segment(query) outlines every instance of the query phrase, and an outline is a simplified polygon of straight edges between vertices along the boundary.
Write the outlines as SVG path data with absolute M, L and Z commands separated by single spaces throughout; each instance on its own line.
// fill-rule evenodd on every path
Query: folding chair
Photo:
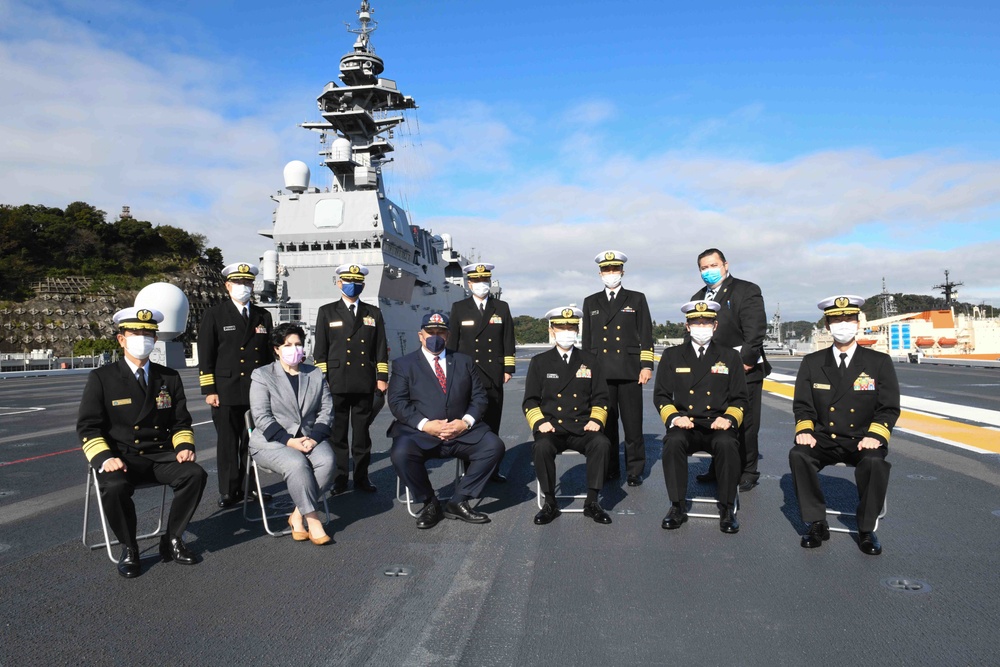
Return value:
M 85 492 L 85 502 L 82 535 L 82 543 L 92 550 L 99 549 L 105 546 L 109 559 L 114 563 L 118 563 L 117 559 L 112 552 L 112 547 L 121 543 L 116 539 L 112 540 L 109 531 L 98 484 L 98 472 L 88 465 L 88 471 Z M 88 543 L 87 538 L 89 521 L 90 495 L 91 485 L 95 492 L 104 539 L 102 543 Z M 152 483 L 136 485 L 136 490 L 147 488 L 162 487 L 161 501 L 157 526 L 152 532 L 137 535 L 136 540 L 141 540 L 159 537 L 167 533 L 163 528 L 163 519 L 167 486 Z
M 849 512 L 826 509 L 826 515 L 834 517 L 850 517 L 856 519 L 856 512 Z M 851 534 L 857 534 L 859 530 L 841 527 L 835 527 L 831 525 L 828 530 L 835 532 Z M 880 513 L 876 518 L 875 526 L 873 530 L 877 530 L 879 521 L 887 515 L 887 498 L 884 499 L 883 507 Z M 845 463 L 842 462 L 834 464 L 834 467 L 850 467 Z
M 294 510 L 278 514 L 268 514 L 260 479 L 260 473 L 275 474 L 281 474 L 258 464 L 248 452 L 245 474 L 243 496 L 243 514 L 244 520 L 252 522 L 262 522 L 265 532 L 274 537 L 279 537 L 290 534 L 292 530 L 290 526 L 280 531 L 272 530 L 268 521 L 290 516 Z M 260 518 L 248 516 L 249 497 L 249 488 L 251 472 L 255 481 L 257 496 L 261 514 Z M 251 412 L 247 411 L 245 415 L 245 424 L 249 435 L 253 432 L 254 425 Z M 327 493 L 322 493 L 325 518 L 325 524 L 330 522 L 330 515 L 327 500 Z
M 543 509 L 544 497 L 536 476 L 536 500 L 539 510 Z M 566 495 L 561 495 L 556 493 L 555 497 L 558 499 L 581 500 L 585 500 L 588 494 Z M 558 462 L 559 456 L 566 455 L 575 455 L 584 456 L 582 453 L 569 449 L 557 454 L 555 461 Z M 583 513 L 583 509 L 564 508 L 559 511 L 566 513 Z M 558 470 L 556 476 L 556 485 L 554 490 L 558 491 L 562 485 L 559 479 Z
M 413 501 L 411 495 L 410 489 L 402 484 L 401 480 L 397 474 L 396 485 L 396 500 L 401 503 L 405 503 L 407 511 L 412 517 L 417 518 L 419 513 L 414 512 L 412 508 Z M 463 474 L 461 468 L 461 459 L 455 458 L 455 475 L 454 482 L 456 487 Z M 444 497 L 439 500 L 449 500 Z
M 710 504 L 717 507 L 718 501 L 717 497 L 699 496 L 686 498 L 686 501 L 690 502 L 693 510 L 696 503 Z M 720 519 L 718 510 L 712 513 L 696 512 L 688 512 L 688 517 L 715 519 Z M 704 459 L 712 460 L 712 455 L 706 452 L 699 451 L 690 455 L 689 458 Z M 739 507 L 739 489 L 737 486 L 734 502 L 734 515 L 737 514 Z

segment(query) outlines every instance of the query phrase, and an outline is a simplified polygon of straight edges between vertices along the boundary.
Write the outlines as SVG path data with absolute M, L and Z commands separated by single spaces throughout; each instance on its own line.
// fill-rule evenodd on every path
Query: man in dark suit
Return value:
M 419 335 L 422 348 L 395 360 L 386 399 L 395 419 L 386 432 L 393 440 L 389 455 L 396 473 L 413 493 L 416 500 L 425 504 L 417 519 L 417 528 L 431 528 L 443 518 L 456 519 L 472 523 L 488 523 L 488 516 L 472 509 L 468 501 L 479 497 L 505 451 L 502 441 L 482 420 L 487 406 L 487 399 L 472 358 L 460 353 L 445 353 L 449 333 L 447 317 L 436 312 L 425 315 Z M 425 465 L 428 459 L 453 457 L 463 460 L 468 468 L 456 486 L 454 495 L 442 509 L 429 480 Z
M 626 289 L 621 286 L 627 256 L 620 251 L 610 250 L 598 254 L 595 258 L 605 290 L 586 297 L 583 309 L 582 348 L 598 357 L 609 390 L 608 419 L 604 431 L 611 445 L 611 454 L 608 472 L 608 479 L 620 478 L 618 423 L 620 416 L 624 432 L 626 473 L 628 486 L 642 485 L 645 463 L 645 451 L 642 427 L 642 386 L 652 379 L 653 361 L 652 321 L 645 296 L 639 292 Z
M 122 577 L 133 578 L 141 573 L 136 533 L 136 512 L 132 497 L 135 487 L 145 483 L 167 484 L 174 490 L 166 533 L 160 540 L 159 550 L 163 560 L 193 565 L 199 559 L 188 550 L 182 539 L 185 530 L 199 504 L 208 476 L 195 461 L 194 437 L 182 382 L 177 371 L 148 361 L 163 314 L 155 310 L 132 307 L 117 312 L 113 318 L 118 328 L 117 340 L 123 349 L 123 358 L 116 363 L 103 366 L 90 372 L 79 408 L 77 429 L 85 456 L 98 475 L 98 485 L 107 522 L 123 547 L 117 570 Z
M 449 352 L 459 352 L 473 358 L 481 381 L 487 393 L 488 405 L 482 420 L 499 436 L 503 408 L 504 386 L 511 378 L 515 371 L 515 340 L 513 323 L 508 304 L 490 294 L 493 264 L 477 263 L 463 267 L 471 296 L 452 305 L 450 317 L 450 332 L 447 348 Z M 497 469 L 490 477 L 492 482 L 503 483 L 507 480 Z
M 597 357 L 575 347 L 578 329 L 583 313 L 579 308 L 566 307 L 553 309 L 546 314 L 549 324 L 549 331 L 555 342 L 555 348 L 532 357 L 527 373 L 522 407 L 534 438 L 533 456 L 538 483 L 545 499 L 542 508 L 533 519 L 536 525 L 548 524 L 560 514 L 556 501 L 555 490 L 556 477 L 555 464 L 556 455 L 570 449 L 586 455 L 587 492 L 583 514 L 601 524 L 611 524 L 611 519 L 598 502 L 598 493 L 604 482 L 610 443 L 602 431 L 607 416 L 607 389 Z
M 818 473 L 825 466 L 843 462 L 856 468 L 855 475 L 860 500 L 857 509 L 859 548 L 866 554 L 879 555 L 883 549 L 873 529 L 885 501 L 890 465 L 885 459 L 891 432 L 900 414 L 900 392 L 892 360 L 887 354 L 857 346 L 860 307 L 865 299 L 851 295 L 842 295 L 821 300 L 818 305 L 825 313 L 827 326 L 834 339 L 833 346 L 805 356 L 797 373 L 793 405 L 795 420 L 795 444 L 789 453 L 789 461 L 802 518 L 810 526 L 800 542 L 803 548 L 818 548 L 829 536 L 824 496 L 819 484 Z
M 721 250 L 710 248 L 698 255 L 698 266 L 706 286 L 691 296 L 692 300 L 711 300 L 720 303 L 717 329 L 713 340 L 716 344 L 737 349 L 743 362 L 749 398 L 749 406 L 739 430 L 741 455 L 743 462 L 739 485 L 740 491 L 751 491 L 758 483 L 759 434 L 763 378 L 772 371 L 763 350 L 767 327 L 764 301 L 760 289 L 756 284 L 729 275 L 727 260 Z M 707 474 L 698 476 L 699 482 L 715 481 L 714 467 Z
M 687 457 L 698 450 L 712 454 L 718 478 L 717 493 L 721 532 L 731 534 L 738 532 L 739 525 L 735 512 L 735 502 L 741 467 L 737 434 L 747 407 L 747 391 L 740 355 L 730 347 L 719 344 L 714 340 L 720 303 L 701 300 L 687 303 L 682 308 L 690 341 L 667 349 L 661 357 L 654 387 L 654 402 L 666 427 L 662 457 L 664 475 L 671 506 L 661 525 L 666 530 L 678 529 L 687 519 L 686 504 L 688 473 Z
M 235 263 L 224 267 L 225 286 L 230 298 L 206 310 L 200 326 L 197 343 L 201 392 L 212 409 L 212 417 L 217 433 L 217 462 L 220 497 L 219 508 L 231 507 L 242 499 L 249 436 L 244 425 L 244 415 L 249 409 L 249 392 L 253 370 L 272 361 L 268 340 L 273 325 L 270 313 L 252 303 L 253 281 L 258 272 L 258 267 L 247 263 Z
M 350 457 L 352 449 L 354 462 L 354 488 L 373 494 L 377 489 L 368 476 L 372 443 L 369 431 L 376 391 L 384 395 L 388 379 L 388 350 L 384 323 L 380 309 L 359 300 L 369 268 L 354 264 L 345 264 L 337 267 L 337 286 L 343 294 L 341 299 L 321 307 L 318 313 L 313 354 L 316 365 L 326 374 L 334 400 L 333 429 L 331 439 L 336 465 L 332 494 L 336 495 L 347 491 Z M 348 426 L 351 431 L 350 449 L 348 443 Z

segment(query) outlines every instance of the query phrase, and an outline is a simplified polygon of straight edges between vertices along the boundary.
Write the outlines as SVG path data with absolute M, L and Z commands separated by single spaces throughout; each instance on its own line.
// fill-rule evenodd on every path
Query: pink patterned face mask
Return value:
M 288 366 L 298 366 L 303 360 L 305 355 L 303 346 L 298 345 L 293 346 L 282 346 L 280 349 L 281 358 Z

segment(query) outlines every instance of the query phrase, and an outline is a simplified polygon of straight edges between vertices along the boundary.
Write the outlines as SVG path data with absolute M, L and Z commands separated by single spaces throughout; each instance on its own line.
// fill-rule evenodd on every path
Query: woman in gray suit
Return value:
M 333 451 L 328 440 L 331 430 L 333 400 L 323 372 L 314 366 L 302 363 L 304 332 L 301 327 L 283 322 L 272 331 L 270 341 L 276 360 L 253 371 L 250 392 L 250 407 L 255 426 L 249 441 L 250 453 L 259 464 L 282 474 L 296 507 L 288 520 L 294 541 L 310 540 L 313 544 L 322 545 L 331 542 L 317 513 L 318 502 L 329 486 L 335 469 Z

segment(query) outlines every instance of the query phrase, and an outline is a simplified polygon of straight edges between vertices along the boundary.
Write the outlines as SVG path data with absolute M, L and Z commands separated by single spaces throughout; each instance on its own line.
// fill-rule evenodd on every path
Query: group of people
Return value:
M 505 386 L 515 372 L 514 330 L 509 305 L 490 294 L 493 264 L 479 263 L 463 267 L 471 296 L 453 304 L 451 311 L 425 314 L 418 336 L 422 347 L 395 360 L 390 378 L 384 321 L 378 308 L 359 299 L 369 269 L 352 263 L 336 269 L 340 299 L 319 309 L 312 365 L 304 362 L 305 331 L 294 323 L 274 326 L 269 313 L 251 302 L 256 266 L 238 262 L 223 269 L 229 299 L 205 312 L 198 337 L 200 385 L 217 431 L 219 507 L 233 506 L 258 487 L 246 478 L 246 456 L 283 475 L 296 508 L 287 520 L 293 539 L 321 545 L 331 542 L 316 511 L 327 490 L 334 496 L 347 491 L 352 459 L 355 490 L 377 492 L 369 477 L 372 420 L 385 402 L 392 413 L 390 458 L 396 473 L 421 505 L 416 527 L 427 530 L 445 518 L 487 524 L 490 517 L 472 507 L 489 483 L 505 483 L 500 467 L 506 449 L 499 435 Z M 611 249 L 594 257 L 604 288 L 577 306 L 558 307 L 545 314 L 554 348 L 533 357 L 528 365 L 522 409 L 533 437 L 533 460 L 543 501 L 533 523 L 544 526 L 557 518 L 555 457 L 568 449 L 586 456 L 587 491 L 582 514 L 602 525 L 613 522 L 597 498 L 606 481 L 621 478 L 618 421 L 622 422 L 626 484 L 642 486 L 646 461 L 642 424 L 643 386 L 653 379 L 654 357 L 651 316 L 644 294 L 622 287 L 627 255 Z M 696 258 L 704 285 L 682 308 L 687 333 L 683 343 L 665 350 L 657 367 L 652 398 L 665 427 L 662 462 L 670 506 L 661 527 L 674 531 L 687 520 L 688 455 L 701 450 L 712 454 L 712 466 L 698 481 L 716 481 L 720 531 L 737 533 L 736 496 L 756 486 L 762 379 L 771 371 L 763 349 L 766 319 L 760 287 L 730 275 L 724 253 L 711 247 Z M 148 361 L 162 314 L 152 309 L 128 308 L 114 314 L 123 360 L 91 372 L 80 407 L 78 430 L 86 457 L 95 470 L 108 523 L 123 546 L 117 571 L 128 578 L 141 574 L 132 491 L 148 481 L 172 486 L 175 494 L 159 554 L 184 565 L 198 562 L 181 538 L 204 492 L 208 474 L 196 463 L 191 422 L 178 372 Z M 815 548 L 830 536 L 817 471 L 841 461 L 857 467 L 859 546 L 868 555 L 882 552 L 874 528 L 888 482 L 887 444 L 899 412 L 899 391 L 890 357 L 857 345 L 861 298 L 846 294 L 819 302 L 835 344 L 803 358 L 795 387 L 795 440 L 789 458 L 803 520 L 809 524 L 801 546 Z M 442 505 L 429 481 L 426 464 L 430 459 L 455 457 L 465 464 L 451 498 Z

